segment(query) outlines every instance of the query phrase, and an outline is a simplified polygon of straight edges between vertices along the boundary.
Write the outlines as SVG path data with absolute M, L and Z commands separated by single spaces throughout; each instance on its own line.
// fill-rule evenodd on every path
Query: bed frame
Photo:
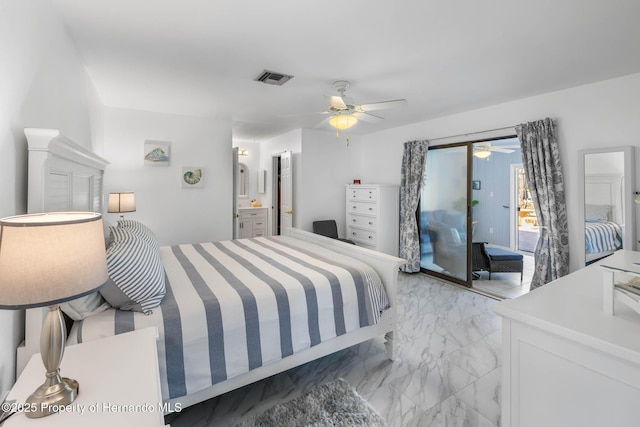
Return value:
M 36 129 L 25 129 L 29 148 L 28 213 L 73 210 L 103 212 L 103 176 L 107 161 L 60 134 L 58 130 Z M 199 392 L 167 401 L 172 408 L 179 402 L 184 408 L 308 362 L 377 337 L 384 336 L 388 357 L 393 360 L 395 356 L 394 335 L 396 324 L 397 282 L 399 267 L 405 263 L 403 259 L 352 245 L 291 227 L 283 232 L 288 236 L 315 244 L 342 254 L 348 255 L 370 265 L 381 277 L 389 299 L 391 307 L 384 312 L 379 323 L 360 329 L 321 343 L 307 350 L 297 353 L 271 364 L 266 365 L 212 386 Z M 46 309 L 29 309 L 26 315 L 24 345 L 18 348 L 18 375 L 32 355 L 38 353 L 42 320 Z
M 28 145 L 28 213 L 64 211 L 86 211 L 103 213 L 103 172 L 109 162 L 61 134 L 58 130 L 28 128 L 24 130 Z M 21 373 L 29 360 L 33 355 L 40 352 L 40 330 L 47 308 L 43 309 L 27 309 L 25 317 L 25 340 L 17 349 L 17 376 Z

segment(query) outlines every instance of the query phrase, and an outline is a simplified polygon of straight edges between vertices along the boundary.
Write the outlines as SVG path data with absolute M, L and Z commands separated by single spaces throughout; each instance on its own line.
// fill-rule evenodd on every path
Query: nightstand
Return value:
M 62 376 L 73 378 L 80 383 L 77 399 L 67 408 L 70 412 L 62 412 L 42 418 L 30 419 L 23 413 L 16 413 L 4 423 L 2 427 L 31 426 L 29 427 L 58 425 L 71 426 L 116 426 L 120 427 L 133 426 L 164 426 L 164 420 L 160 385 L 156 343 L 158 334 L 156 328 L 146 328 L 140 330 L 66 347 L 60 370 Z M 44 381 L 45 373 L 40 354 L 36 354 L 30 360 L 6 399 L 22 403 Z

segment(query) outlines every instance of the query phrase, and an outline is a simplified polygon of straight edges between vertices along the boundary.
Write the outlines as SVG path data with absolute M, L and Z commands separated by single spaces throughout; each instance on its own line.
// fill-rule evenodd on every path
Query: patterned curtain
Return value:
M 516 127 L 516 133 L 521 143 L 523 164 L 527 181 L 539 224 L 540 236 L 535 251 L 535 270 L 531 283 L 532 290 L 569 273 L 569 256 L 568 225 L 563 177 L 556 135 L 555 125 L 551 119 L 547 118 L 539 121 L 522 124 Z
M 404 144 L 404 149 L 401 173 L 400 200 L 400 257 L 408 260 L 407 264 L 402 266 L 400 270 L 410 273 L 420 271 L 420 246 L 419 231 L 416 216 L 422 186 L 428 148 L 428 141 L 409 141 Z

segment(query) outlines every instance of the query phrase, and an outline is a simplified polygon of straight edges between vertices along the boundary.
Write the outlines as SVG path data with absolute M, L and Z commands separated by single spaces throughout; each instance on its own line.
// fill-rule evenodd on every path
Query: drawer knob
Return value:
M 373 225 L 373 221 L 372 223 L 370 220 L 369 225 Z
M 374 209 L 370 207 L 369 210 L 372 211 Z
M 356 209 L 357 207 L 358 206 L 353 206 L 353 209 Z
M 373 236 L 369 235 L 371 236 L 368 236 L 369 239 L 373 239 Z
M 356 221 L 355 217 L 353 220 L 352 218 L 352 222 L 356 222 Z
M 356 232 L 352 232 L 352 235 L 355 236 L 356 234 Z

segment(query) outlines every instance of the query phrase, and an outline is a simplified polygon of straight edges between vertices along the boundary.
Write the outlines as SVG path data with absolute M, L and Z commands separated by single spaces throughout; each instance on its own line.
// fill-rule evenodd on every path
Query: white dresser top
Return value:
M 616 303 L 614 316 L 609 315 L 603 312 L 603 288 L 604 272 L 600 265 L 619 266 L 631 266 L 635 262 L 640 262 L 640 252 L 621 250 L 607 258 L 559 279 L 513 300 L 506 300 L 493 305 L 494 310 L 503 317 L 532 326 L 565 338 L 584 344 L 640 365 L 640 315 L 624 304 Z

